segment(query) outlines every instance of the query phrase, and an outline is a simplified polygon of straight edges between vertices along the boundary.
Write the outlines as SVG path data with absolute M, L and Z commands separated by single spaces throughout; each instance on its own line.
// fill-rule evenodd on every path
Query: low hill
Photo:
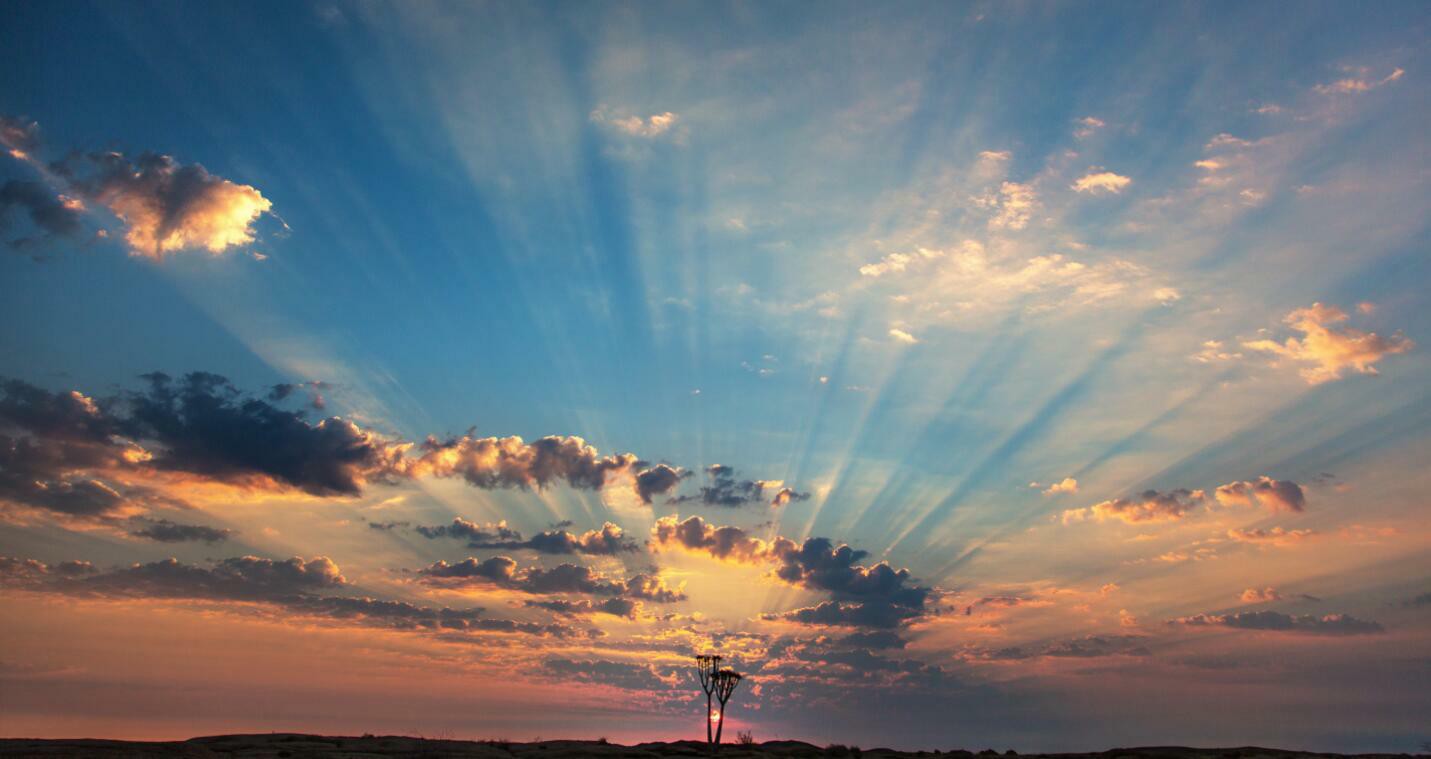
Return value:
M 665 757 L 710 757 L 703 742 L 647 743 L 625 746 L 599 741 L 546 741 L 527 743 L 446 740 L 396 736 L 337 737 L 278 733 L 268 734 L 210 736 L 170 742 L 145 742 L 89 739 L 0 739 L 0 757 L 223 757 L 268 758 L 337 757 L 347 759 L 386 757 L 438 757 L 496 759 L 571 759 L 589 757 L 659 759 Z M 794 759 L 822 757 L 855 757 L 881 759 L 936 756 L 991 759 L 995 756 L 1014 756 L 1013 752 L 948 750 L 914 752 L 834 746 L 821 747 L 798 741 L 774 741 L 749 745 L 723 744 L 719 755 L 728 759 Z M 1122 748 L 1087 754 L 1018 754 L 1023 757 L 1056 757 L 1060 759 L 1289 759 L 1301 757 L 1405 757 L 1391 754 L 1342 755 L 1287 751 L 1252 747 L 1217 749 L 1171 747 Z

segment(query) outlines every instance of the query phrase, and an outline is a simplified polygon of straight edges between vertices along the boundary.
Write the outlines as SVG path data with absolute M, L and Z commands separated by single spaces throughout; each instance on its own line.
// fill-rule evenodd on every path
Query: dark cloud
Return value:
M 656 495 L 661 495 L 671 492 L 679 483 L 683 479 L 690 476 L 690 472 L 662 463 L 639 472 L 636 476 L 636 487 L 637 493 L 643 503 L 650 504 Z
M 307 396 L 307 404 L 314 410 L 321 411 L 325 409 L 327 404 L 323 392 L 330 388 L 331 384 L 320 381 L 310 381 L 299 383 L 283 383 L 272 386 L 268 395 L 269 400 L 276 402 L 284 401 L 298 392 L 305 392 Z
M 385 531 L 391 531 L 395 529 L 407 527 L 411 524 L 406 521 L 370 522 L 369 520 L 368 525 L 370 529 Z
M 663 677 L 655 665 L 599 660 L 582 661 L 560 658 L 553 658 L 542 662 L 541 674 L 565 682 L 579 682 L 605 685 L 630 690 L 669 692 L 679 683 L 678 675 L 674 674 Z
M 876 649 L 904 649 L 908 642 L 896 633 L 885 631 L 875 631 L 873 632 L 854 632 L 837 640 L 838 644 L 857 648 Z
M 1431 606 L 1431 591 L 1406 600 L 1401 605 L 1407 608 L 1418 608 L 1427 606 Z
M 766 616 L 809 624 L 891 628 L 928 613 L 927 604 L 933 595 L 934 589 L 914 584 L 908 569 L 895 569 L 884 561 L 868 567 L 859 563 L 868 553 L 845 545 L 836 545 L 827 538 L 809 538 L 801 545 L 780 536 L 768 541 L 752 537 L 739 527 L 709 525 L 698 516 L 679 521 L 675 516 L 658 519 L 652 531 L 652 545 L 658 548 L 676 547 L 742 563 L 773 563 L 775 577 L 791 585 L 830 594 L 831 600 L 815 606 Z
M 643 574 L 634 575 L 623 582 L 607 578 L 586 566 L 564 563 L 549 569 L 534 566 L 520 571 L 516 561 L 507 556 L 498 556 L 480 561 L 471 557 L 453 565 L 441 560 L 419 571 L 424 581 L 437 584 L 486 584 L 537 595 L 571 594 L 622 597 L 668 603 L 685 600 L 684 592 L 667 587 L 659 577 Z
M 1146 637 L 1133 635 L 1092 635 L 1084 637 L 1052 644 L 1041 651 L 1043 656 L 1070 658 L 1088 658 L 1112 656 L 1147 656 L 1151 654 L 1145 646 Z
M 1098 658 L 1116 656 L 1144 657 L 1152 654 L 1146 647 L 1147 637 L 1136 635 L 1090 635 L 1084 637 L 1050 643 L 1042 646 L 1019 646 L 967 651 L 960 656 L 967 661 L 1016 661 L 1043 657 L 1064 658 Z
M 1291 615 L 1273 611 L 1256 611 L 1219 615 L 1200 614 L 1171 620 L 1168 624 L 1198 627 L 1207 626 L 1220 626 L 1240 629 L 1302 633 L 1333 636 L 1383 633 L 1384 629 L 1378 622 L 1361 620 L 1345 614 L 1332 614 L 1323 616 L 1307 615 Z
M 650 467 L 631 453 L 603 456 L 579 437 L 545 437 L 529 444 L 517 437 L 479 439 L 470 434 L 442 441 L 431 437 L 419 445 L 371 432 L 337 415 L 311 422 L 303 411 L 278 406 L 298 391 L 327 387 L 321 383 L 285 384 L 272 387 L 263 398 L 244 394 L 222 376 L 196 371 L 177 379 L 162 373 L 145 374 L 146 389 L 96 400 L 75 392 L 52 392 L 14 379 L 0 383 L 0 500 L 86 517 L 115 513 L 126 505 L 154 504 L 161 494 L 138 489 L 142 476 L 180 474 L 250 488 L 294 489 L 318 496 L 354 496 L 371 483 L 394 483 L 418 477 L 460 477 L 478 488 L 540 489 L 559 483 L 590 491 L 623 482 L 645 501 L 676 486 L 683 473 L 665 463 Z M 612 553 L 632 547 L 605 528 L 577 536 L 554 530 L 535 536 L 525 548 L 551 553 Z M 429 537 L 444 535 L 501 548 L 524 540 L 515 531 L 464 529 L 461 523 L 439 528 L 422 528 Z
M 401 450 L 393 443 L 359 429 L 357 425 L 335 416 L 310 424 L 301 412 L 283 410 L 265 401 L 242 395 L 225 377 L 195 371 L 176 381 L 161 372 L 147 375 L 149 390 L 128 396 L 129 414 L 119 422 L 120 431 L 134 439 L 159 443 L 151 466 L 240 483 L 262 477 L 316 495 L 356 495 L 367 480 L 391 476 L 394 460 Z
M 81 208 L 74 199 L 61 196 L 45 184 L 33 181 L 9 180 L 0 186 L 0 232 L 7 232 L 12 226 L 14 217 L 21 214 L 40 235 L 6 240 L 9 247 L 24 248 L 52 237 L 73 237 L 81 231 Z
M 706 467 L 709 484 L 702 486 L 697 494 L 679 496 L 668 499 L 669 504 L 678 504 L 694 502 L 709 506 L 734 508 L 750 504 L 767 503 L 775 507 L 786 505 L 792 501 L 808 499 L 809 495 L 784 486 L 781 481 L 743 480 L 736 479 L 734 469 L 726 465 L 717 464 Z
M 601 613 L 627 618 L 633 618 L 638 607 L 637 602 L 626 598 L 610 598 L 597 601 L 584 599 L 578 600 L 525 600 L 524 605 L 528 607 L 545 609 L 564 616 L 577 616 Z
M 178 542 L 202 541 L 211 544 L 224 541 L 234 534 L 234 530 L 199 525 L 183 524 L 164 519 L 142 519 L 137 521 L 141 528 L 129 531 L 131 535 L 156 541 L 169 543 Z
M 600 530 L 592 530 L 578 535 L 558 529 L 541 532 L 529 539 L 524 539 L 520 532 L 508 528 L 505 521 L 481 526 L 458 517 L 450 525 L 430 526 L 417 526 L 416 531 L 428 538 L 455 538 L 467 540 L 470 549 L 531 550 L 542 553 L 567 555 L 571 554 L 610 555 L 638 550 L 639 546 L 625 538 L 622 528 L 607 521 Z
M 275 560 L 249 556 L 219 560 L 209 566 L 191 565 L 171 559 L 100 572 L 86 562 L 69 562 L 52 566 L 33 560 L 0 557 L 0 586 L 31 591 L 58 593 L 75 597 L 181 599 L 269 604 L 299 614 L 380 627 L 508 632 L 556 636 L 580 634 L 568 626 L 485 618 L 482 608 L 459 609 L 420 606 L 404 602 L 357 596 L 328 595 L 349 585 L 337 567 L 329 558 Z
M 467 540 L 474 543 L 485 543 L 502 540 L 522 540 L 521 533 L 508 528 L 505 520 L 483 526 L 457 516 L 450 525 L 425 526 L 419 525 L 413 529 L 428 539 L 445 538 L 454 538 Z

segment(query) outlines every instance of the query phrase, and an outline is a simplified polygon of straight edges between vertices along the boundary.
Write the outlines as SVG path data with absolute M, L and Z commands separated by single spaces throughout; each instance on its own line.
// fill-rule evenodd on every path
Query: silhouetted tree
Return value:
M 724 715 L 726 704 L 743 676 L 731 669 L 720 669 L 714 676 L 715 684 L 715 694 L 720 706 L 719 719 L 717 725 L 714 746 L 717 751 L 719 748 L 724 721 Z
M 712 743 L 711 717 L 712 713 L 712 700 L 716 685 L 716 676 L 720 669 L 721 655 L 696 655 L 696 660 L 700 676 L 701 686 L 707 697 L 707 707 L 704 717 L 707 730 L 707 741 L 709 747 Z

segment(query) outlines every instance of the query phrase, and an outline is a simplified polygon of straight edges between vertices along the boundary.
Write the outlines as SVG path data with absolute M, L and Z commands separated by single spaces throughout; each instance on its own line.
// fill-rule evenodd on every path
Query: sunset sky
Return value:
M 229 732 L 397 733 L 465 738 L 697 739 L 705 710 L 691 656 L 716 651 L 747 676 L 731 703 L 726 733 L 903 748 L 1092 749 L 1155 743 L 1413 752 L 1431 738 L 1431 192 L 1427 3 L 82 3 L 6 2 L 0 39 L 0 736 L 170 738 Z

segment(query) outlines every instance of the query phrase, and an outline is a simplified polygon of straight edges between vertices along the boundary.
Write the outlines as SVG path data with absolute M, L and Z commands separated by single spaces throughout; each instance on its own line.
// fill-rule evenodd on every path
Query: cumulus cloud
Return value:
M 595 490 L 614 485 L 630 486 L 644 502 L 674 489 L 684 474 L 666 464 L 650 467 L 632 454 L 603 455 L 577 436 L 551 436 L 528 443 L 517 437 L 479 438 L 469 434 L 441 441 L 431 437 L 420 445 L 375 433 L 337 415 L 311 422 L 304 410 L 290 410 L 278 404 L 293 392 L 271 391 L 266 399 L 243 394 L 222 376 L 196 371 L 177 379 L 161 373 L 146 374 L 147 389 L 96 401 L 77 392 L 53 392 L 14 380 L 0 382 L 0 500 L 79 516 L 116 513 L 141 501 L 162 498 L 134 482 L 163 475 L 179 475 L 248 488 L 301 491 L 318 496 L 357 496 L 370 482 L 390 483 L 420 477 L 460 477 L 477 488 L 541 489 L 561 482 L 578 489 Z M 780 496 L 781 482 L 758 482 L 761 492 L 785 502 L 806 496 L 793 490 Z
M 656 549 L 678 549 L 742 563 L 773 565 L 773 576 L 790 585 L 831 594 L 830 600 L 811 607 L 765 616 L 770 619 L 783 619 L 799 623 L 884 628 L 894 627 L 927 613 L 926 605 L 935 591 L 913 583 L 909 569 L 894 569 L 886 561 L 871 565 L 859 564 L 868 553 L 820 537 L 806 539 L 801 545 L 780 536 L 767 541 L 750 536 L 741 527 L 708 525 L 698 516 L 681 521 L 672 516 L 659 519 L 652 530 L 652 546 Z
M 911 334 L 899 328 L 892 328 L 888 331 L 888 335 L 897 342 L 905 344 L 915 344 L 919 342 L 918 338 Z
M 183 165 L 170 156 L 147 152 L 134 159 L 113 151 L 96 153 L 73 153 L 42 172 L 46 183 L 8 182 L 0 192 L 0 219 L 9 207 L 26 208 L 35 226 L 51 235 L 72 235 L 80 230 L 79 215 L 89 203 L 104 207 L 124 225 L 124 239 L 133 255 L 158 259 L 183 250 L 205 250 L 214 255 L 255 240 L 254 223 L 273 206 L 258 189 L 210 174 L 201 164 Z M 0 118 L 0 140 L 15 158 L 39 165 L 37 154 L 41 148 L 36 124 Z
M 121 154 L 112 152 L 88 155 L 86 165 L 78 168 L 72 160 L 65 172 L 71 186 L 86 198 L 109 208 L 126 226 L 124 238 L 133 254 L 158 259 L 177 251 L 202 249 L 214 254 L 254 241 L 253 223 L 273 206 L 256 188 L 211 175 L 201 164 L 183 165 L 171 157 L 147 152 L 132 162 Z
M 1306 501 L 1303 489 L 1296 482 L 1277 480 L 1264 475 L 1252 481 L 1236 481 L 1217 487 L 1211 497 L 1203 490 L 1180 489 L 1168 491 L 1149 489 L 1135 496 L 1117 498 L 1101 502 L 1089 507 L 1064 510 L 1061 521 L 1066 525 L 1091 519 L 1102 521 L 1116 519 L 1130 524 L 1179 520 L 1212 502 L 1224 506 L 1263 507 L 1273 512 L 1284 511 L 1298 513 L 1305 509 Z
M 1150 489 L 1134 497 L 1118 498 L 1101 502 L 1086 508 L 1064 510 L 1062 520 L 1066 524 L 1092 518 L 1102 521 L 1115 518 L 1130 523 L 1167 521 L 1180 519 L 1206 502 L 1205 491 L 1182 489 L 1164 492 Z
M 1131 178 L 1107 171 L 1096 172 L 1091 171 L 1075 181 L 1071 187 L 1074 191 L 1094 194 L 1103 193 L 1119 193 L 1131 183 Z
M 1168 624 L 1195 627 L 1219 626 L 1239 629 L 1335 636 L 1383 633 L 1385 628 L 1373 621 L 1366 621 L 1344 614 L 1334 614 L 1322 616 L 1308 615 L 1290 615 L 1272 611 L 1257 611 L 1218 615 L 1201 614 L 1171 620 Z
M 453 564 L 441 560 L 419 571 L 422 580 L 430 584 L 451 586 L 490 585 L 535 595 L 572 594 L 623 597 L 669 604 L 686 599 L 683 589 L 668 587 L 662 578 L 646 574 L 637 574 L 623 581 L 610 579 L 586 566 L 564 563 L 552 568 L 533 567 L 519 569 L 516 561 L 504 555 L 480 561 L 472 557 Z
M 1213 494 L 1220 504 L 1251 507 L 1262 506 L 1273 512 L 1282 511 L 1299 513 L 1305 510 L 1306 503 L 1305 494 L 1300 486 L 1295 482 L 1278 480 L 1263 475 L 1254 481 L 1238 481 L 1219 486 Z
M 1066 493 L 1070 494 L 1078 492 L 1078 483 L 1076 479 L 1071 477 L 1067 477 L 1060 481 L 1052 483 L 1045 488 L 1041 488 L 1041 493 L 1046 496 L 1053 496 Z M 1030 483 L 1030 487 L 1037 488 L 1042 487 L 1038 482 Z
M 801 501 L 809 498 L 809 494 L 797 491 L 784 485 L 781 480 L 748 480 L 738 479 L 733 468 L 726 465 L 716 464 L 706 467 L 708 483 L 700 488 L 697 494 L 676 496 L 667 500 L 669 504 L 696 503 L 709 506 L 734 508 L 751 504 L 767 504 L 773 507 L 783 506 L 793 501 Z
M 1254 588 L 1248 588 L 1243 591 L 1239 597 L 1243 603 L 1264 603 L 1283 600 L 1282 594 L 1275 588 L 1270 586 L 1262 589 Z
M 565 599 L 545 600 L 528 600 L 523 603 L 526 607 L 544 609 L 563 616 L 580 616 L 601 613 L 624 618 L 633 618 L 639 606 L 637 602 L 624 598 L 608 598 L 598 601 L 588 599 L 570 600 Z
M 1243 342 L 1245 348 L 1269 353 L 1297 362 L 1311 365 L 1302 369 L 1300 374 L 1308 383 L 1314 385 L 1341 379 L 1346 370 L 1369 375 L 1377 374 L 1376 363 L 1386 356 L 1409 352 L 1415 343 L 1398 332 L 1388 337 L 1347 327 L 1338 329 L 1334 326 L 1347 321 L 1349 317 L 1342 309 L 1317 302 L 1310 307 L 1293 310 L 1283 321 L 1294 330 L 1303 334 L 1302 338 L 1290 337 L 1282 342 L 1265 339 Z
M 452 524 L 432 527 L 420 526 L 415 529 L 428 538 L 451 537 L 467 540 L 469 548 L 486 549 L 517 550 L 525 549 L 548 554 L 571 554 L 610 555 L 638 550 L 638 546 L 626 538 L 622 527 L 607 521 L 601 529 L 587 531 L 578 535 L 562 529 L 555 529 L 541 532 L 528 539 L 523 539 L 521 533 L 507 527 L 505 521 L 485 526 L 466 521 L 458 517 Z

